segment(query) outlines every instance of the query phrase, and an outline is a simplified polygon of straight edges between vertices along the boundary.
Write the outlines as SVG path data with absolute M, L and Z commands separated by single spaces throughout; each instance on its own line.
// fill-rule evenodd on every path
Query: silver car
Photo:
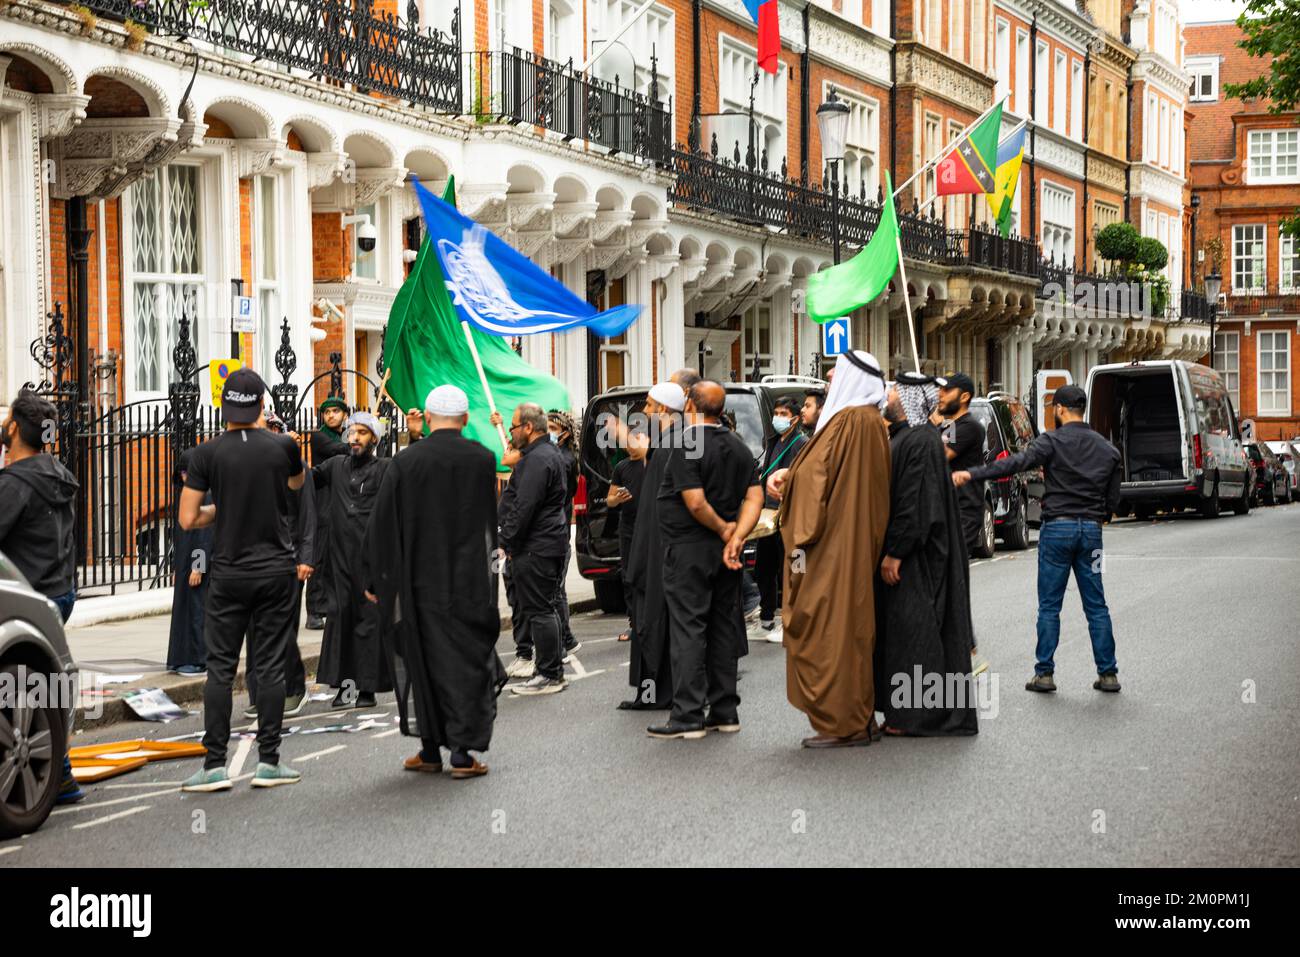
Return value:
M 32 589 L 13 563 L 0 553 L 0 840 L 34 831 L 42 825 L 50 813 L 61 786 L 64 759 L 76 704 L 77 669 L 68 648 L 60 613 L 54 603 Z

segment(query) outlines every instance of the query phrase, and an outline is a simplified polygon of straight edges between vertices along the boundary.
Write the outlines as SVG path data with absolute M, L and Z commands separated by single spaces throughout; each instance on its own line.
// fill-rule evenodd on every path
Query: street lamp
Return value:
M 840 258 L 839 213 L 838 207 L 839 165 L 844 158 L 846 137 L 850 114 L 849 105 L 838 99 L 833 86 L 829 92 L 828 99 L 819 106 L 816 114 L 819 127 L 823 160 L 830 165 L 832 196 L 832 224 L 833 262 L 838 265 Z
M 1197 247 L 1196 242 L 1198 213 L 1201 205 L 1201 196 L 1194 193 L 1191 198 L 1191 221 L 1190 225 L 1191 253 L 1188 263 L 1188 281 L 1190 286 L 1194 291 L 1195 285 L 1196 264 L 1195 260 Z
M 1210 366 L 1214 368 L 1215 352 L 1215 324 L 1217 312 L 1217 305 L 1221 287 L 1221 277 L 1216 270 L 1205 276 L 1204 281 L 1205 293 L 1209 306 L 1210 344 Z

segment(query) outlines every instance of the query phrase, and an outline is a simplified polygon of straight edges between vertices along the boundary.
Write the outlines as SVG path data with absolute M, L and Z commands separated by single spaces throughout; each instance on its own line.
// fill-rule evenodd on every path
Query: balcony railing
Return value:
M 1184 321 L 1195 322 L 1208 322 L 1210 317 L 1210 305 L 1204 293 L 1185 288 L 1181 292 L 1181 303 L 1180 316 Z
M 478 51 L 467 55 L 469 63 L 468 75 L 467 112 L 483 119 L 527 124 L 560 134 L 565 140 L 580 139 L 618 153 L 640 158 L 660 166 L 669 164 L 671 151 L 671 106 L 658 103 L 658 81 L 652 57 L 649 94 L 641 94 L 617 80 L 611 83 L 576 71 L 571 64 L 561 64 L 517 47 L 502 51 Z
M 1289 316 L 1300 315 L 1300 288 L 1282 286 L 1270 285 L 1246 292 L 1228 292 L 1226 298 L 1226 306 L 1220 308 L 1219 314 L 1231 316 L 1259 316 L 1277 314 Z
M 414 4 L 409 5 L 407 20 L 373 10 L 373 0 L 208 0 L 200 5 L 186 0 L 80 0 L 95 15 L 115 21 L 133 20 L 155 34 L 205 41 L 220 50 L 236 53 L 301 71 L 317 79 L 349 86 L 358 92 L 382 94 L 445 113 L 461 114 L 459 11 L 453 8 L 449 33 L 417 28 Z

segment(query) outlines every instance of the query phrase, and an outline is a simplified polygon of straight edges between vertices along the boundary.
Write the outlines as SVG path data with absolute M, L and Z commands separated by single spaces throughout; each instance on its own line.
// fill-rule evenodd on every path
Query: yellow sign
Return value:
M 225 381 L 231 373 L 242 367 L 242 360 L 230 358 L 214 360 L 209 364 L 209 371 L 213 406 L 221 408 L 221 399 Z

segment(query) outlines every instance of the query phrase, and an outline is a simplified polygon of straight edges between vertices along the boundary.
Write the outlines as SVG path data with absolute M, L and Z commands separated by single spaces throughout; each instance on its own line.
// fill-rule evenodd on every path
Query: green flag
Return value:
M 385 389 L 401 410 L 423 409 L 427 393 L 440 384 L 452 384 L 461 388 L 469 397 L 470 417 L 463 435 L 482 444 L 500 458 L 502 451 L 499 435 L 489 420 L 490 410 L 462 324 L 448 294 L 439 262 L 426 236 L 412 270 L 393 302 L 384 339 L 384 359 L 389 378 Z M 506 339 L 470 329 L 497 407 L 508 424 L 515 406 L 524 401 L 534 402 L 546 409 L 569 409 L 568 391 L 559 380 L 534 368 L 512 350 Z M 444 190 L 443 199 L 455 205 L 454 177 Z
M 850 261 L 813 274 L 808 279 L 806 301 L 808 315 L 818 323 L 842 316 L 876 299 L 892 279 L 898 267 L 898 224 L 892 193 L 892 181 L 886 172 L 885 204 L 881 209 L 879 223 L 869 242 Z

